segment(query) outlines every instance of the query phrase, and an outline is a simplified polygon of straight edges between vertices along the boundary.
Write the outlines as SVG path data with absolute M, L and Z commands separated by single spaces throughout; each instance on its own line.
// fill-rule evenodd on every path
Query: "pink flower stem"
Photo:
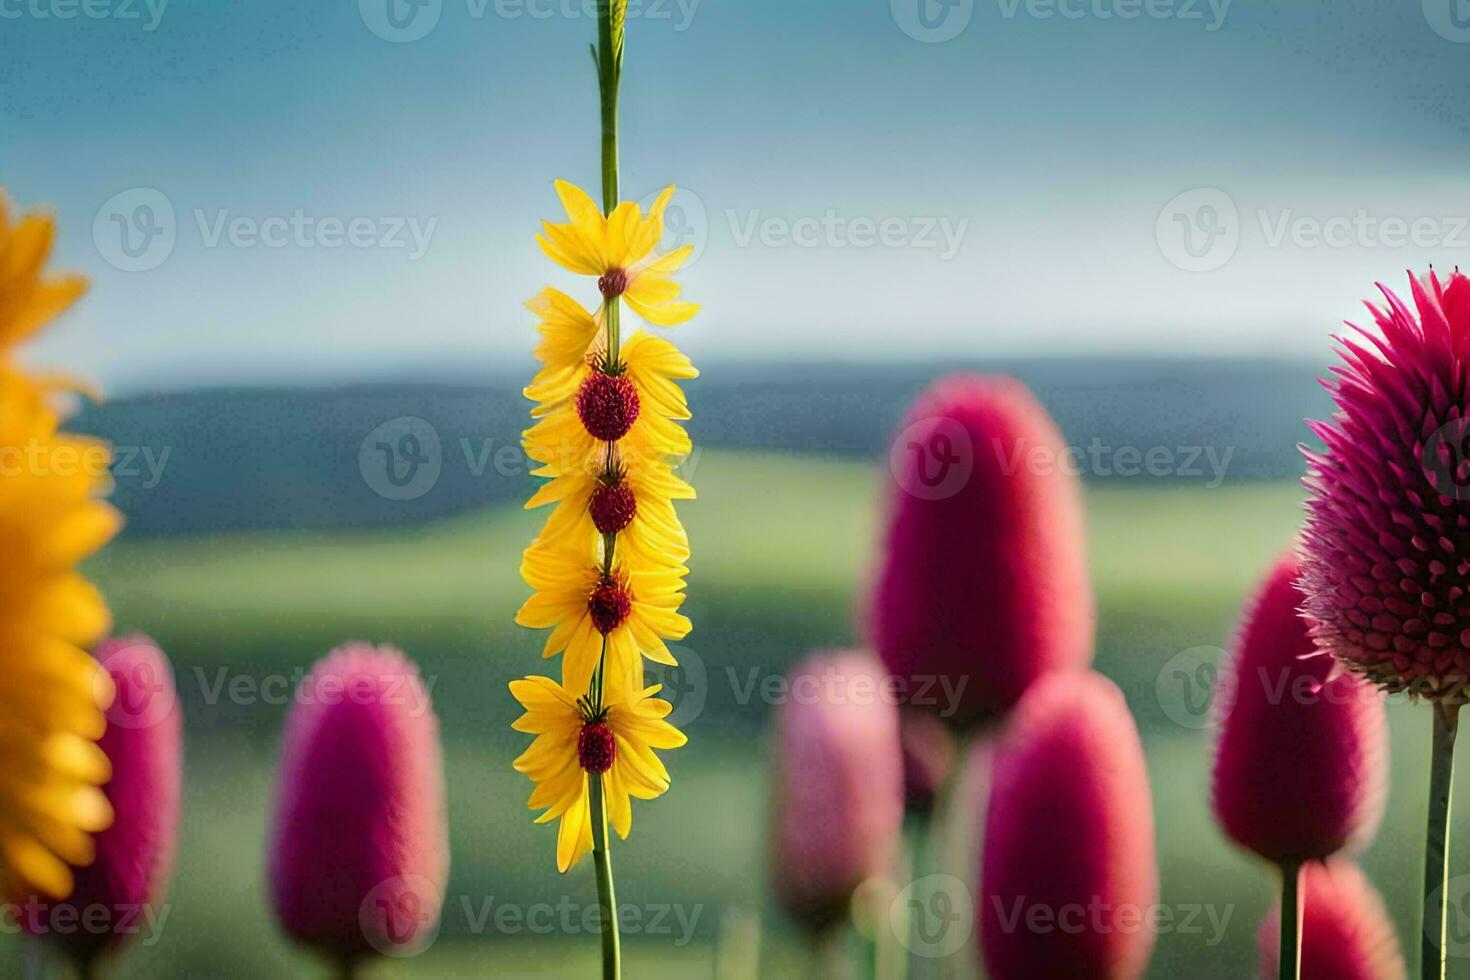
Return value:
M 1448 838 L 1451 805 L 1454 745 L 1457 733 L 1460 701 L 1453 698 L 1431 701 L 1433 717 L 1429 797 L 1426 830 L 1425 871 L 1423 884 L 1424 910 L 1421 951 L 1421 977 L 1427 980 L 1446 977 L 1446 908 L 1449 869 Z

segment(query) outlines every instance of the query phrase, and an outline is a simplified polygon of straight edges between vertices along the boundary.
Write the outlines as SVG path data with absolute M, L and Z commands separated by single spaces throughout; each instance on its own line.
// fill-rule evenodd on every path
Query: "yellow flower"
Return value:
M 532 353 L 544 365 L 524 392 L 526 398 L 538 403 L 531 413 L 538 418 L 574 396 L 589 371 L 589 360 L 606 342 L 599 316 L 594 316 L 569 296 L 553 288 L 547 288 L 525 305 L 541 319 L 537 329 L 543 338 Z
M 0 194 L 0 555 L 0 675 L 0 735 L 4 764 L 0 768 L 0 890 L 34 890 L 62 898 L 73 888 L 70 866 L 90 864 L 94 851 L 90 834 L 110 825 L 111 809 L 99 786 L 110 778 L 109 762 L 94 742 L 105 729 L 104 711 L 112 696 L 112 681 L 84 650 L 111 626 L 101 594 L 75 571 L 75 565 L 107 542 L 122 525 L 119 514 L 96 497 L 108 487 L 109 452 L 103 443 L 59 432 L 59 416 L 47 402 L 52 385 L 26 376 L 10 361 L 15 347 L 67 308 L 86 286 L 76 277 L 45 278 L 43 271 L 55 233 L 50 218 L 31 214 L 11 226 L 4 197 Z
M 571 472 L 546 484 L 525 504 L 528 510 L 554 502 L 558 504 L 533 547 L 566 548 L 590 546 L 604 534 L 617 534 L 617 550 L 631 567 L 643 568 L 662 565 L 683 565 L 690 557 L 688 538 L 672 506 L 675 499 L 694 499 L 695 491 L 662 460 L 632 457 L 623 458 L 615 453 L 611 472 L 599 464 L 587 470 Z
M 669 773 L 654 751 L 683 746 L 688 739 L 666 720 L 672 706 L 656 697 L 660 687 L 643 688 L 630 676 L 609 670 L 605 682 L 602 712 L 595 712 L 586 698 L 578 699 L 568 689 L 545 677 L 534 676 L 511 682 L 510 690 L 526 711 L 512 726 L 518 731 L 536 736 L 530 747 L 514 762 L 515 769 L 528 775 L 536 785 L 529 800 L 529 808 L 545 810 L 536 818 L 539 824 L 560 818 L 556 865 L 563 874 L 593 849 L 589 776 L 601 776 L 609 822 L 624 840 L 631 830 L 631 799 L 655 799 L 670 787 Z
M 682 288 L 670 277 L 682 267 L 692 253 L 693 246 L 684 246 L 660 257 L 653 253 L 664 232 L 664 214 L 675 187 L 665 188 L 645 216 L 636 202 L 621 202 L 608 217 L 584 191 L 565 181 L 557 181 L 555 187 L 570 220 L 562 225 L 543 221 L 543 234 L 537 240 L 546 256 L 574 273 L 598 277 L 599 288 L 605 299 L 622 297 L 637 314 L 652 325 L 672 326 L 685 322 L 698 312 L 699 305 L 677 300 Z
M 9 222 L 9 208 L 4 192 L 0 189 L 0 356 L 8 356 L 17 345 L 67 309 L 86 290 L 86 280 L 79 276 L 46 277 L 43 273 L 55 236 L 54 223 L 48 215 L 35 213 L 24 216 L 13 227 Z
M 586 691 L 605 647 L 610 671 L 642 673 L 640 654 L 667 666 L 677 664 L 664 641 L 682 639 L 692 629 L 689 620 L 678 612 L 684 598 L 686 568 L 681 565 L 641 566 L 616 553 L 611 571 L 606 575 L 590 547 L 532 547 L 525 553 L 521 569 L 522 577 L 536 590 L 517 613 L 516 623 L 530 628 L 551 630 L 542 652 L 547 659 L 563 652 L 563 682 L 569 689 Z
M 693 450 L 688 435 L 675 421 L 690 418 L 686 399 L 676 380 L 696 377 L 698 372 L 681 352 L 666 340 L 639 332 L 623 343 L 620 358 L 624 376 L 631 381 L 636 399 L 636 420 L 617 446 L 625 458 L 652 459 L 687 455 Z M 608 445 L 590 433 L 574 402 L 584 382 L 596 372 L 585 363 L 547 393 L 560 396 L 560 400 L 542 404 L 539 421 L 524 434 L 524 446 L 529 456 L 541 465 L 532 475 L 555 478 L 572 474 L 584 474 L 604 463 Z

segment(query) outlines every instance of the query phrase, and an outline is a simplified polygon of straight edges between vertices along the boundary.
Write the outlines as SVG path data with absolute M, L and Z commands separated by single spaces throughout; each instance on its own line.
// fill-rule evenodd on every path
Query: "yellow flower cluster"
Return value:
M 691 417 L 679 381 L 698 375 L 688 359 L 665 339 L 643 331 L 623 338 L 618 327 L 621 301 L 650 325 L 673 326 L 692 318 L 699 307 L 679 300 L 680 287 L 671 277 L 690 257 L 690 246 L 660 256 L 654 251 L 664 232 L 664 215 L 674 188 L 665 189 L 645 215 L 637 204 L 623 201 L 606 216 L 585 192 L 563 181 L 555 186 L 570 221 L 546 224 L 538 241 L 548 257 L 575 273 L 596 277 L 603 302 L 594 314 L 566 294 L 549 288 L 527 304 L 540 320 L 541 341 L 534 351 L 542 367 L 527 390 L 536 422 L 523 438 L 526 451 L 547 481 L 526 506 L 556 505 L 545 527 L 524 555 L 522 575 L 535 592 L 516 616 L 521 626 L 550 630 L 542 655 L 562 655 L 562 681 L 535 676 L 511 685 L 527 712 L 515 727 L 538 738 L 515 765 L 537 784 L 529 806 L 545 810 L 540 821 L 561 818 L 557 866 L 564 872 L 594 846 L 587 777 L 600 775 L 614 829 L 626 838 L 631 822 L 630 798 L 651 799 L 668 789 L 668 774 L 652 750 L 682 746 L 685 737 L 665 721 L 670 709 L 644 681 L 643 657 L 671 666 L 676 663 L 665 642 L 684 638 L 691 625 L 681 613 L 690 547 L 672 502 L 694 497 L 694 490 L 674 472 L 673 461 L 692 451 L 681 421 Z
M 107 446 L 60 431 L 60 418 L 50 399 L 65 382 L 27 375 L 15 361 L 16 348 L 71 305 L 87 289 L 85 280 L 73 276 L 49 277 L 43 273 L 55 238 L 50 216 L 29 213 L 12 224 L 6 197 L 0 191 L 0 555 L 0 699 L 0 741 L 4 746 L 4 765 L 0 767 L 0 888 L 10 895 L 33 889 L 58 898 L 72 891 L 71 867 L 91 863 L 94 851 L 90 834 L 109 826 L 113 814 L 100 786 L 111 777 L 108 760 L 95 743 L 105 728 L 104 710 L 112 698 L 112 682 L 85 650 L 110 627 L 109 613 L 100 594 L 74 570 L 77 563 L 107 542 L 121 528 L 120 514 L 96 498 L 109 486 Z

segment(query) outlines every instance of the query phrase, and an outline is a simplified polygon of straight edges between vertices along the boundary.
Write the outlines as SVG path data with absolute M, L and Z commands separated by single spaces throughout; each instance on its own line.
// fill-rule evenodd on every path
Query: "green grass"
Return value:
M 511 622 L 525 591 L 516 574 L 518 556 L 541 516 L 502 508 L 429 525 L 367 532 L 222 535 L 196 539 L 121 541 L 90 567 L 111 599 L 121 628 L 152 632 L 173 656 L 189 733 L 185 821 L 170 917 L 158 944 L 129 954 L 119 975 L 132 977 L 309 975 L 313 965 L 278 939 L 262 889 L 263 840 L 282 705 L 211 700 L 206 687 L 224 677 L 292 676 L 337 643 L 354 638 L 394 642 L 411 652 L 431 679 L 443 724 L 450 791 L 454 869 L 440 938 L 424 957 L 382 965 L 377 976 L 586 976 L 594 970 L 597 942 L 587 934 L 536 936 L 526 929 L 475 929 L 475 909 L 591 900 L 591 873 L 554 874 L 551 831 L 533 825 L 523 804 L 529 787 L 508 766 L 524 739 L 507 729 L 516 707 L 504 689 L 508 678 L 539 669 L 539 638 Z M 873 553 L 881 468 L 809 458 L 709 452 L 690 474 L 701 498 L 684 509 L 695 551 L 688 609 L 697 627 L 682 649 L 704 667 L 709 689 L 706 709 L 687 726 L 692 744 L 670 758 L 676 784 L 666 799 L 639 807 L 633 837 L 616 852 L 621 900 L 639 905 L 673 904 L 698 917 L 687 944 L 651 937 L 630 939 L 631 977 L 711 977 L 718 957 L 725 975 L 751 975 L 750 922 L 764 923 L 760 976 L 801 976 L 802 955 L 764 898 L 765 707 L 738 703 L 725 669 L 778 671 L 810 647 L 851 643 Z M 1097 666 L 1122 686 L 1140 723 L 1153 781 L 1164 903 L 1212 905 L 1231 916 L 1222 943 L 1207 945 L 1208 935 L 1162 935 L 1151 977 L 1240 977 L 1254 972 L 1254 930 L 1273 898 L 1269 871 L 1225 845 L 1207 806 L 1208 733 L 1175 724 L 1159 701 L 1159 672 L 1181 650 L 1224 645 L 1244 594 L 1275 553 L 1288 544 L 1299 517 L 1300 489 L 1284 483 L 1207 489 L 1140 483 L 1089 490 L 1089 544 L 1100 611 Z M 1394 708 L 1394 794 L 1388 819 L 1366 862 L 1411 938 L 1427 718 L 1405 706 Z M 0 970 L 12 966 L 12 941 L 0 954 Z

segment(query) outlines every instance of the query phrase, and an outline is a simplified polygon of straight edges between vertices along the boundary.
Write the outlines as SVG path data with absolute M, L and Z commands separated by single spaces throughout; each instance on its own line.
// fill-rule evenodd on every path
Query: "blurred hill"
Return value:
M 518 377 L 477 383 L 386 382 L 334 387 L 219 389 L 121 399 L 82 410 L 75 427 L 107 438 L 115 447 L 116 501 L 128 515 L 130 535 L 278 528 L 364 527 L 430 518 L 525 497 L 532 482 L 517 444 L 528 419 Z M 1012 374 L 1029 385 L 1057 418 L 1089 481 L 1137 478 L 1153 450 L 1150 480 L 1215 484 L 1292 477 L 1302 471 L 1296 444 L 1306 436 L 1303 417 L 1321 417 L 1330 408 L 1310 366 L 1277 361 L 1111 359 L 999 361 L 976 364 L 723 364 L 689 384 L 695 442 L 700 447 L 773 450 L 874 459 L 884 455 L 908 404 L 934 378 L 955 369 Z M 389 460 L 402 480 L 419 482 L 399 487 L 382 481 Z

